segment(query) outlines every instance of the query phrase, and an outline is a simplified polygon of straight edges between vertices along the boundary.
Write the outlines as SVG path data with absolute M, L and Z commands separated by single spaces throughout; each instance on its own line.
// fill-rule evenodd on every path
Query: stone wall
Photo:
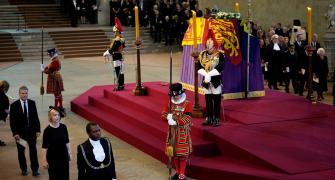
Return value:
M 328 27 L 328 23 L 325 15 L 327 12 L 329 4 L 333 2 L 335 5 L 335 0 L 251 0 L 252 3 L 251 8 L 251 17 L 253 21 L 258 23 L 262 25 L 263 29 L 267 30 L 269 26 L 273 23 L 281 22 L 282 26 L 293 23 L 293 19 L 300 19 L 303 27 L 307 27 L 307 11 L 306 7 L 308 6 L 312 7 L 313 13 L 313 33 L 317 33 L 320 37 L 321 44 L 323 44 L 323 37 Z M 213 8 L 215 5 L 221 9 L 228 12 L 234 11 L 234 6 L 237 1 L 240 5 L 240 11 L 243 18 L 247 17 L 248 0 L 199 0 L 200 7 L 203 11 L 207 7 Z
M 331 74 L 333 73 L 334 66 L 335 62 L 335 52 L 334 48 L 335 46 L 333 42 L 335 36 L 331 32 L 329 35 L 328 26 L 329 24 L 327 20 L 326 15 L 329 5 L 332 4 L 335 6 L 335 0 L 251 0 L 251 17 L 254 22 L 261 24 L 264 30 L 268 30 L 269 27 L 274 23 L 281 22 L 282 26 L 293 24 L 293 19 L 300 19 L 303 27 L 307 27 L 307 6 L 311 7 L 313 12 L 312 15 L 312 32 L 319 34 L 319 40 L 322 47 L 326 46 L 326 52 L 329 59 L 328 61 Z M 206 7 L 212 8 L 215 6 L 227 12 L 233 12 L 236 1 L 240 4 L 240 11 L 242 18 L 246 18 L 248 10 L 248 0 L 199 0 L 200 9 L 204 11 Z

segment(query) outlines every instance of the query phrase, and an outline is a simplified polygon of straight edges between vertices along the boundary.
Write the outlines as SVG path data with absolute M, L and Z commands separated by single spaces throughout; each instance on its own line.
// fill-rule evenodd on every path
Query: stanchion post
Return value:
M 141 42 L 140 40 L 136 40 L 135 42 L 135 46 L 137 51 L 137 61 L 136 78 L 136 86 L 134 90 L 133 88 L 133 92 L 135 96 L 146 96 L 147 94 L 147 88 L 143 86 L 142 87 L 141 78 L 141 73 L 140 56 L 140 48 Z
M 192 51 L 194 52 L 190 55 L 193 57 L 194 61 L 194 101 L 193 108 L 192 117 L 197 118 L 201 118 L 203 117 L 203 113 L 199 104 L 199 100 L 198 85 L 198 70 L 199 56 L 199 52 L 195 51 Z

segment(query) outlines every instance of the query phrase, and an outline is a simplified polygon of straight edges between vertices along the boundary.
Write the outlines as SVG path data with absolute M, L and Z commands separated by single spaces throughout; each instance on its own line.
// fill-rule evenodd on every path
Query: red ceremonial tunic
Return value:
M 192 105 L 189 101 L 185 100 L 185 101 L 179 104 L 176 104 L 172 103 L 171 110 L 173 114 L 173 119 L 176 121 L 177 125 L 175 128 L 171 127 L 171 135 L 169 131 L 168 134 L 166 142 L 166 146 L 171 145 L 174 146 L 175 152 L 174 155 L 177 156 L 188 156 L 192 151 L 191 130 L 191 121 Z M 162 113 L 162 119 L 166 121 L 167 121 L 167 117 L 169 106 L 167 105 Z M 170 142 L 169 137 L 174 137 L 174 145 L 173 144 L 173 142 Z
M 61 64 L 57 56 L 56 58 L 53 58 L 46 68 L 45 67 L 44 73 L 48 74 L 47 83 L 47 91 L 45 91 L 49 94 L 58 94 L 62 92 L 60 91 L 64 91 L 63 79 L 62 78 L 61 73 L 60 75 Z

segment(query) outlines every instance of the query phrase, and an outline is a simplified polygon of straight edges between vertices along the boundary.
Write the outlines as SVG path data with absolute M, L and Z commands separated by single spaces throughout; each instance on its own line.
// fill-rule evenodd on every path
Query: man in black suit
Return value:
M 315 33 L 314 35 L 313 33 L 311 45 L 313 49 L 313 57 L 314 59 L 317 55 L 317 51 L 320 47 L 321 49 L 321 46 L 319 42 L 318 41 L 318 34 Z
M 294 42 L 296 53 L 298 57 L 299 68 L 297 80 L 298 85 L 298 92 L 300 96 L 303 96 L 304 88 L 306 81 L 307 75 L 308 71 L 307 73 L 308 64 L 307 57 L 305 50 L 306 45 L 307 45 L 305 41 L 303 41 L 302 36 L 302 34 L 297 34 L 297 41 Z
M 89 137 L 85 142 L 77 146 L 77 160 L 78 176 L 78 180 L 90 180 L 94 179 L 105 180 L 116 180 L 115 166 L 114 159 L 111 142 L 106 138 L 101 138 L 101 130 L 98 124 L 93 122 L 89 122 L 86 127 L 86 131 Z
M 12 103 L 10 107 L 10 125 L 12 132 L 13 136 L 17 142 L 18 158 L 23 177 L 28 175 L 27 166 L 25 155 L 25 147 L 29 147 L 29 152 L 31 164 L 31 168 L 34 176 L 40 175 L 39 170 L 38 172 L 39 166 L 37 154 L 36 141 L 37 137 L 39 137 L 40 133 L 40 123 L 35 102 L 32 100 L 28 99 L 28 88 L 25 86 L 21 86 L 19 89 L 19 95 L 20 99 Z

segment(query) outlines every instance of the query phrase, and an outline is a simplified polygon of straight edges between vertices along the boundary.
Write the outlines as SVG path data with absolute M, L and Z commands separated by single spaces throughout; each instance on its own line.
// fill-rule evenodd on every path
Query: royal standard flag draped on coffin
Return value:
M 204 38 L 210 28 L 214 33 L 220 49 L 224 50 L 226 59 L 224 68 L 224 72 L 222 76 L 224 97 L 226 99 L 232 99 L 243 98 L 245 95 L 246 82 L 245 84 L 247 57 L 247 33 L 243 30 L 243 26 L 240 26 L 240 20 L 234 19 L 227 20 L 219 19 L 213 19 L 197 18 L 197 45 L 198 43 L 197 51 L 199 52 L 205 49 L 204 43 L 205 45 Z M 250 39 L 250 55 L 249 78 L 249 97 L 260 97 L 265 95 L 261 67 L 261 63 L 259 47 L 259 41 L 257 37 L 251 36 Z M 183 48 L 182 62 L 181 75 L 180 79 L 186 89 L 190 90 L 194 90 L 194 62 L 191 55 L 193 51 L 193 25 L 191 20 L 189 26 L 189 27 L 184 36 L 182 44 Z M 199 74 L 199 86 L 200 88 L 202 78 Z M 199 93 L 203 93 L 203 89 L 199 88 Z

